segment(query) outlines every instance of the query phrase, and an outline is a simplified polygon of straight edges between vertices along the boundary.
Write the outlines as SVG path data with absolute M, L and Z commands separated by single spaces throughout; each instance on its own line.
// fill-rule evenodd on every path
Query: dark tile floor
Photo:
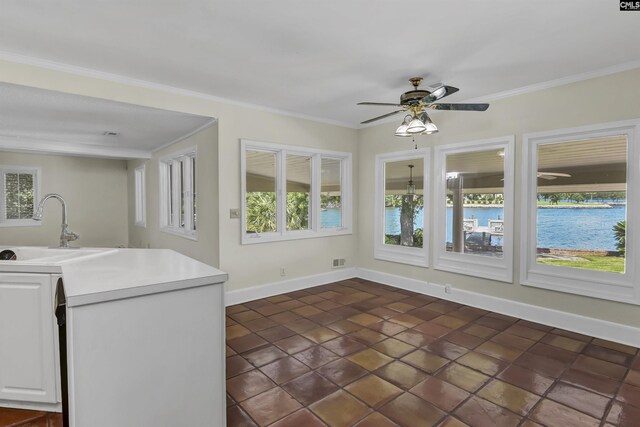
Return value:
M 358 279 L 354 279 L 227 307 L 227 383 L 228 427 L 272 426 L 277 427 L 356 426 L 361 427 L 494 426 L 555 427 L 590 426 L 640 426 L 640 357 L 638 349 Z

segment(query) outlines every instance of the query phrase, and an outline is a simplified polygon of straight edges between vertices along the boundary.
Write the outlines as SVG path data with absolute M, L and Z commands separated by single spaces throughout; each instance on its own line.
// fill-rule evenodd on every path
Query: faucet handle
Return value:
M 65 236 L 67 241 L 73 241 L 79 239 L 80 236 L 77 233 L 69 231 L 65 231 Z

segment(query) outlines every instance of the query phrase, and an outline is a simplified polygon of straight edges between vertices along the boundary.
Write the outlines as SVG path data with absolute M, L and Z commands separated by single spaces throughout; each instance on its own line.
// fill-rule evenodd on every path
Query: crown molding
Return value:
M 192 131 L 188 132 L 188 133 L 158 147 L 153 148 L 150 152 L 155 153 L 163 149 L 178 143 L 189 138 L 194 135 L 207 128 L 213 125 L 218 121 L 216 118 L 212 118 L 206 122 L 206 123 Z
M 34 139 L 14 136 L 0 135 L 0 151 L 25 152 L 43 154 L 66 155 L 85 157 L 95 157 L 115 159 L 150 159 L 152 155 L 151 151 L 92 144 L 70 143 L 50 140 Z
M 539 91 L 592 79 L 635 69 L 640 68 L 640 61 L 629 62 L 599 69 L 583 73 L 572 75 L 544 82 L 537 83 L 484 96 L 459 102 L 468 102 L 491 101 L 512 97 Z
M 219 103 L 241 107 L 310 121 L 353 129 L 358 129 L 354 125 L 349 123 L 306 115 L 260 105 L 242 102 L 163 84 L 125 76 L 72 65 L 44 59 L 36 58 L 4 51 L 0 51 L 0 61 L 4 61 L 33 66 L 45 69 L 101 80 L 169 93 Z

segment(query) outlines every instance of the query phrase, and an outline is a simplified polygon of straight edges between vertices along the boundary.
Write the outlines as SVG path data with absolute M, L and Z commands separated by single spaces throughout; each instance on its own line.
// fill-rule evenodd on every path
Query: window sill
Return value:
M 380 245 L 375 248 L 374 254 L 374 258 L 379 260 L 424 267 L 429 267 L 428 257 L 426 248 L 412 247 L 396 245 L 386 245 Z
M 26 219 L 22 220 L 10 220 L 0 221 L 0 227 L 25 227 L 40 226 L 42 225 L 42 221 L 37 221 L 29 219 Z
M 589 297 L 626 303 L 640 305 L 640 301 L 634 284 L 629 282 L 628 274 L 619 274 L 619 277 L 611 277 L 609 273 L 571 268 L 555 267 L 553 272 L 547 269 L 535 268 L 525 271 L 520 283 L 525 286 L 539 288 Z
M 441 252 L 436 255 L 434 263 L 434 269 L 438 270 L 451 272 L 476 277 L 513 284 L 513 274 L 512 261 L 511 257 L 496 258 L 492 259 L 485 256 L 460 253 Z
M 245 234 L 242 238 L 242 244 L 247 245 L 272 242 L 285 241 L 299 240 L 317 238 L 336 236 L 348 235 L 352 234 L 351 229 L 341 229 L 343 230 L 328 229 L 328 231 L 321 231 L 317 232 L 313 231 L 290 231 L 283 235 L 279 233 Z
M 159 231 L 169 234 L 195 241 L 197 241 L 197 233 L 195 232 L 188 232 L 178 229 L 177 229 L 165 227 L 159 229 L 161 230 Z

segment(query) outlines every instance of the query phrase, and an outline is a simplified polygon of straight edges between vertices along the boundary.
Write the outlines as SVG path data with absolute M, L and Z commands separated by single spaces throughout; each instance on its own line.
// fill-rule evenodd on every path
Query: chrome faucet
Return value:
M 41 221 L 43 214 L 43 210 L 45 203 L 48 199 L 53 198 L 57 199 L 61 203 L 62 209 L 62 219 L 60 241 L 60 248 L 69 248 L 69 241 L 73 241 L 78 239 L 79 235 L 73 232 L 67 230 L 68 225 L 67 222 L 67 216 L 66 205 L 64 199 L 58 194 L 53 193 L 49 193 L 42 198 L 37 207 L 36 211 L 33 216 L 33 219 L 37 221 Z

